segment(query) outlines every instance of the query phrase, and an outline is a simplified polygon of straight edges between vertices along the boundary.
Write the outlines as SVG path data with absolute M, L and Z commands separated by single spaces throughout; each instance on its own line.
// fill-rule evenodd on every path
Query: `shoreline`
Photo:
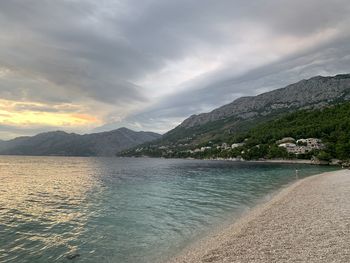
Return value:
M 248 163 L 268 163 L 287 164 L 301 164 L 320 165 L 329 165 L 327 164 L 317 164 L 313 162 L 311 161 L 313 160 L 301 159 L 275 159 L 257 160 L 244 160 L 226 159 L 202 159 L 204 160 L 208 160 L 227 161 L 237 162 Z
M 227 161 L 237 162 L 250 163 L 263 163 L 282 164 L 306 164 L 313 165 L 332 166 L 337 166 L 342 167 L 341 163 L 337 163 L 335 164 L 330 162 L 324 161 L 319 161 L 315 162 L 314 160 L 304 159 L 274 159 L 254 160 L 246 160 L 231 158 L 233 159 L 217 158 L 215 159 L 201 159 L 204 160 L 208 160 Z M 196 160 L 198 159 L 194 159 L 192 160 Z
M 345 169 L 311 176 L 297 181 L 279 191 L 265 203 L 263 202 L 240 216 L 237 221 L 219 228 L 213 233 L 189 246 L 178 255 L 166 262 L 171 263 L 234 262 L 350 262 L 350 256 L 350 231 L 349 227 L 350 223 L 350 171 Z
M 164 159 L 169 159 L 192 160 L 215 161 L 228 161 L 240 163 L 260 163 L 283 164 L 303 164 L 314 165 L 331 166 L 346 167 L 350 167 L 350 162 L 346 162 L 342 164 L 338 163 L 337 164 L 333 164 L 329 162 L 323 161 L 317 162 L 317 163 L 311 160 L 305 159 L 276 159 L 254 160 L 249 160 L 217 158 L 209 159 L 187 158 L 166 158 L 160 157 L 138 156 L 117 156 L 119 155 L 113 156 L 99 156 L 67 155 L 22 155 L 0 154 L 0 157 L 51 157 L 74 158 L 132 158 L 130 159 L 137 158 L 141 158 Z
M 193 160 L 216 161 L 228 161 L 240 163 L 260 163 L 283 164 L 304 164 L 313 165 L 330 166 L 341 167 L 345 168 L 350 167 L 350 161 L 346 161 L 336 160 L 335 164 L 331 161 L 327 161 L 317 160 L 318 161 L 307 159 L 275 159 L 253 160 L 247 160 L 235 158 L 194 158 L 190 157 L 184 158 L 178 158 L 174 157 L 170 158 L 161 157 L 141 156 L 115 156 L 118 158 L 143 158 L 166 159 L 172 159 L 177 160 L 175 159 L 186 160 Z

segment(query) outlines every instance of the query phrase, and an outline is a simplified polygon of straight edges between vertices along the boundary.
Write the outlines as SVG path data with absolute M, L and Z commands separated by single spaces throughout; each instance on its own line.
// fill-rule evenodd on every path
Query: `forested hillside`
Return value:
M 302 110 L 276 117 L 276 119 L 257 124 L 247 131 L 223 136 L 224 141 L 218 142 L 209 140 L 198 145 L 194 146 L 175 146 L 159 147 L 151 144 L 143 148 L 122 153 L 128 156 L 139 156 L 143 155 L 152 156 L 175 157 L 212 158 L 242 158 L 248 160 L 256 159 L 287 158 L 310 158 L 314 156 L 322 160 L 329 160 L 333 158 L 344 160 L 350 159 L 350 102 L 340 104 L 334 105 L 322 109 Z M 316 138 L 321 139 L 325 146 L 323 150 L 314 150 L 304 154 L 297 155 L 289 153 L 283 148 L 279 147 L 275 142 L 285 137 L 292 137 L 296 139 L 309 138 Z M 230 147 L 234 143 L 238 143 L 238 147 Z
M 297 139 L 304 138 L 320 138 L 326 145 L 326 149 L 324 151 L 328 157 L 329 158 L 350 159 L 350 102 L 333 106 L 320 110 L 314 110 L 310 111 L 304 110 L 289 114 L 279 119 L 261 124 L 252 129 L 246 134 L 239 137 L 247 139 L 246 148 L 259 144 L 264 145 L 272 145 L 278 140 L 284 137 L 292 137 Z M 238 136 L 235 140 L 240 140 Z

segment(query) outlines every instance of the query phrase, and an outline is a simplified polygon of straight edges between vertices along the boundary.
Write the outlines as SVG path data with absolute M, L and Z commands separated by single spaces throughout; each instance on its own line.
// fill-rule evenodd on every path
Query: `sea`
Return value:
M 298 164 L 277 164 L 195 160 L 139 158 L 41 157 L 0 156 L 0 262 L 28 262 L 32 263 L 65 262 L 83 262 L 144 263 L 163 262 L 175 255 L 192 243 L 202 238 L 219 225 L 232 222 L 264 200 L 268 200 L 277 191 L 302 178 L 334 169 L 326 166 L 317 166 Z

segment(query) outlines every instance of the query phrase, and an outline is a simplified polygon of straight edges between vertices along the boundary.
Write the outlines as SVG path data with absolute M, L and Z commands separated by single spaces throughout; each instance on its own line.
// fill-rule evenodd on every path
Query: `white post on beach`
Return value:
M 299 176 L 298 175 L 299 170 L 296 169 L 295 172 L 295 176 L 297 180 Z

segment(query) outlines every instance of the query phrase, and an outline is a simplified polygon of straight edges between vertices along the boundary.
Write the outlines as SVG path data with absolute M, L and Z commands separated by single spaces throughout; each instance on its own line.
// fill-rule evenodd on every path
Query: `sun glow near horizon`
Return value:
M 65 127 L 95 125 L 99 125 L 102 121 L 97 117 L 85 112 L 76 105 L 66 104 L 54 105 L 32 102 L 22 102 L 6 100 L 0 100 L 0 124 L 14 126 L 24 126 L 39 125 L 59 127 Z

